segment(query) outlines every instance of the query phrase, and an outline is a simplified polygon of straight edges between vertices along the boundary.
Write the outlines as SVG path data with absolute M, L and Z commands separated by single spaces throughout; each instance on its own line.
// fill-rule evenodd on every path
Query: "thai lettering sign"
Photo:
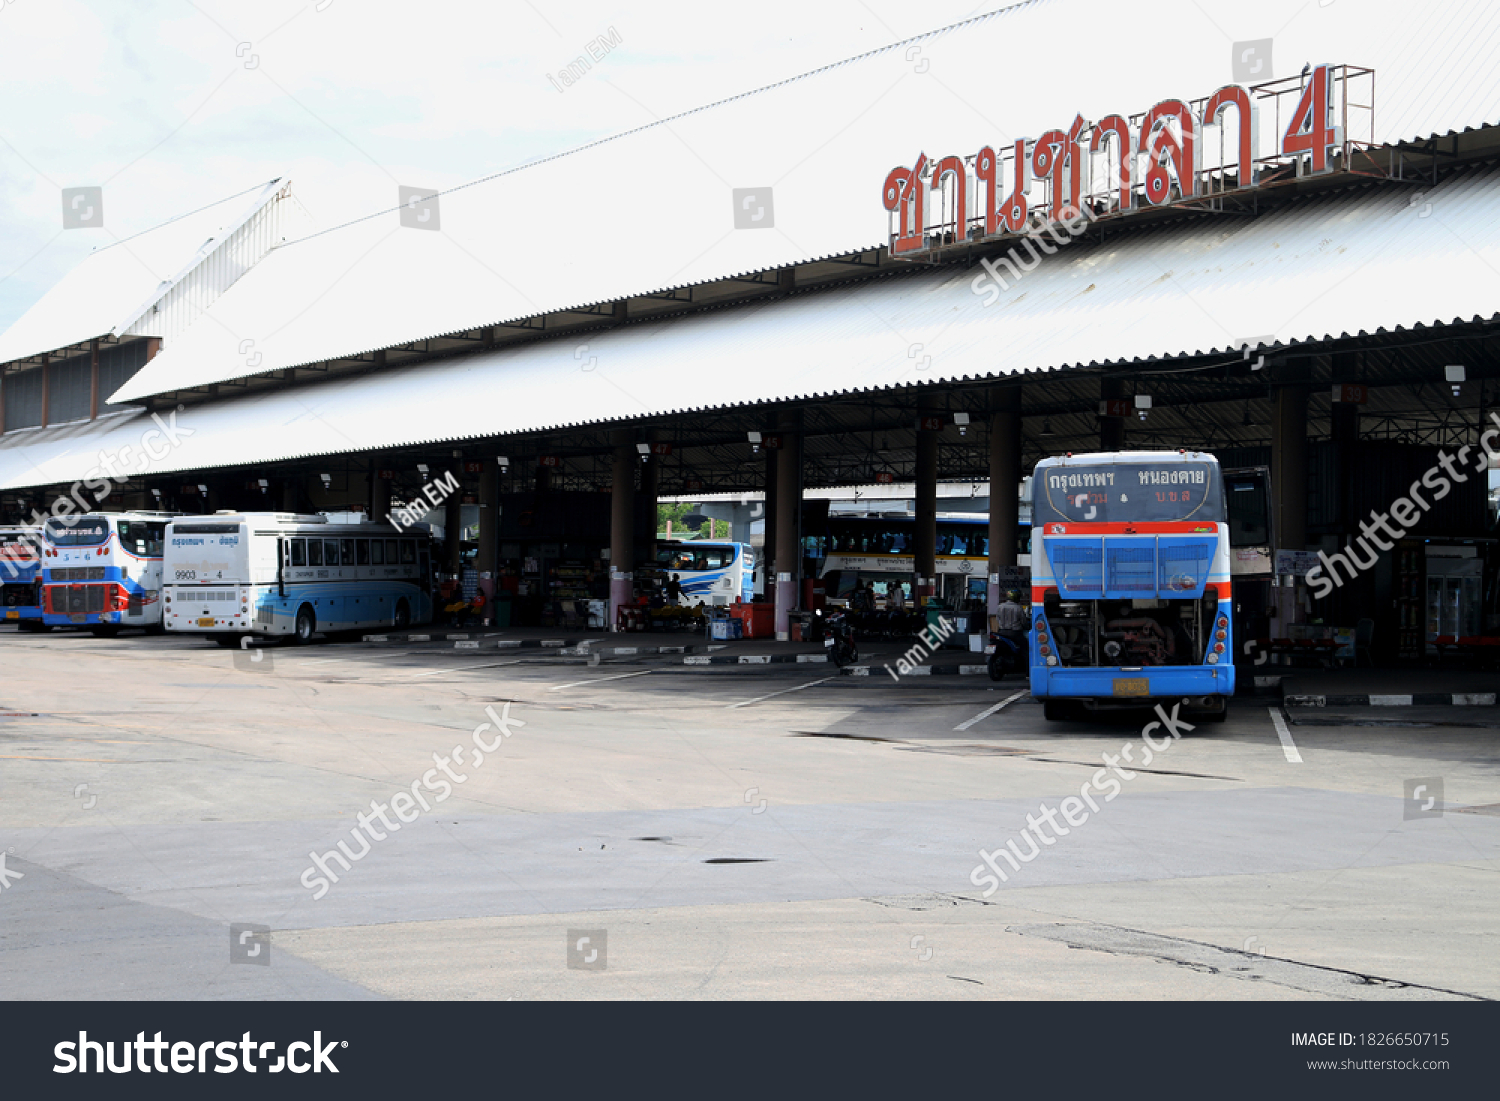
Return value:
M 1345 139 L 1352 112 L 1364 112 L 1357 121 L 1372 131 L 1373 69 L 1322 64 L 1301 77 L 1252 86 L 1226 85 L 1202 100 L 1165 99 L 1139 115 L 1108 114 L 1094 123 L 1077 114 L 1071 124 L 997 148 L 987 145 L 966 156 L 953 154 L 931 160 L 922 152 L 911 165 L 892 168 L 883 184 L 883 204 L 891 219 L 890 251 L 899 255 L 999 237 L 1031 233 L 1057 223 L 1122 215 L 1177 203 L 1206 203 L 1271 182 L 1338 169 L 1352 170 L 1352 154 L 1373 144 Z M 1262 114 L 1278 130 L 1274 152 L 1262 157 Z M 1368 91 L 1349 87 L 1355 81 L 1368 81 Z

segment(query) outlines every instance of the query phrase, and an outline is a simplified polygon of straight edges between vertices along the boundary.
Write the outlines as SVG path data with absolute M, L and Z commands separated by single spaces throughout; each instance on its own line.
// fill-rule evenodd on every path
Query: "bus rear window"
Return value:
M 108 539 L 109 531 L 108 521 L 101 519 L 81 519 L 71 524 L 61 519 L 49 519 L 46 526 L 48 538 L 53 545 L 61 547 L 90 546 L 102 544 Z

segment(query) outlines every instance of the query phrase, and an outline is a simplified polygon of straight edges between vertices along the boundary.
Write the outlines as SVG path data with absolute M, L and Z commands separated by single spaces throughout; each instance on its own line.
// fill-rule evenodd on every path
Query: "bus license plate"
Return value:
M 1113 695 L 1117 697 L 1143 697 L 1149 695 L 1149 681 L 1145 678 L 1115 678 L 1113 682 Z
M 18 611 L 10 611 L 6 613 L 6 619 L 18 619 L 19 615 Z
M 823 641 L 823 646 L 826 648 L 833 648 L 835 641 L 833 638 L 825 638 Z
M 205 617 L 197 619 L 197 626 L 202 627 L 211 627 L 215 625 L 215 619 L 211 617 Z
M 74 623 L 82 623 L 86 622 L 86 614 L 75 614 L 70 614 L 70 621 Z

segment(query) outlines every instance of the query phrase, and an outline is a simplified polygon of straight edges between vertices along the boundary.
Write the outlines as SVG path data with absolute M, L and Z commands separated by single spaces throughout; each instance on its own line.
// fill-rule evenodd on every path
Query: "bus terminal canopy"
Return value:
M 549 340 L 333 380 L 212 400 L 180 410 L 173 444 L 136 473 L 153 474 L 254 464 L 754 406 L 758 403 L 826 398 L 928 384 L 991 380 L 1105 364 L 1146 364 L 1222 350 L 1225 362 L 1240 360 L 1240 334 L 1275 334 L 1279 345 L 1493 319 L 1500 298 L 1500 170 L 1484 168 L 1456 176 L 1428 193 L 1443 222 L 1413 218 L 1406 192 L 1370 188 L 1308 200 L 1254 219 L 1201 218 L 1117 240 L 1077 242 L 1060 250 L 989 304 L 973 287 L 983 270 L 950 265 L 785 299 L 591 334 L 586 341 Z M 7 433 L 0 443 L 0 488 L 69 483 L 97 469 L 99 455 L 135 446 L 154 424 L 145 413 L 125 413 L 94 422 Z

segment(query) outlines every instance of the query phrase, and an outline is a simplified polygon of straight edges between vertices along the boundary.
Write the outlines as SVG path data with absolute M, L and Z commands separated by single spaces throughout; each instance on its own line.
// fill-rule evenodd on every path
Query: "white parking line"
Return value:
M 1293 763 L 1303 763 L 1300 753 L 1294 743 L 1285 721 L 1278 708 L 1269 708 L 1268 711 L 1279 737 L 1287 761 Z
M 299 666 L 316 665 L 331 663 L 340 663 L 349 661 L 354 659 L 321 659 L 314 661 L 307 661 L 298 663 Z
M 1022 690 L 960 724 L 953 729 L 957 731 L 965 731 L 991 715 L 997 712 L 1018 699 L 1028 694 L 1029 690 Z
M 833 676 L 826 677 L 772 693 L 764 696 L 727 705 L 728 710 L 747 706 L 789 693 L 808 688 L 835 679 Z
M 481 665 L 455 664 L 453 668 L 418 672 L 411 675 L 418 677 L 448 673 L 463 673 L 475 670 L 522 663 L 522 658 L 513 660 L 496 662 Z
M 574 687 L 644 675 L 647 675 L 655 670 L 646 670 L 630 673 L 619 674 L 559 685 L 551 686 L 549 690 L 554 691 Z

